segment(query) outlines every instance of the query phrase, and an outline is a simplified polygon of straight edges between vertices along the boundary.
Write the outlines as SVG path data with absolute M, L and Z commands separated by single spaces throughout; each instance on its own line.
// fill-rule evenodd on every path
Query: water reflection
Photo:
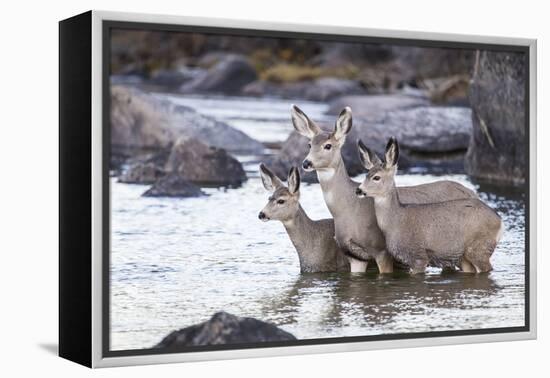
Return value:
M 321 312 L 317 314 L 317 320 L 321 322 L 320 326 L 329 328 L 345 326 L 349 317 L 355 318 L 365 326 L 378 329 L 394 321 L 405 314 L 423 313 L 441 308 L 467 309 L 484 300 L 488 300 L 499 288 L 489 274 L 472 275 L 455 272 L 435 272 L 412 276 L 402 271 L 388 275 L 368 274 L 335 274 L 319 273 L 299 275 L 290 287 L 274 297 L 265 298 L 261 310 L 271 318 L 277 319 L 281 325 L 290 325 L 298 322 L 304 309 L 311 305 L 312 299 L 322 300 L 323 305 L 315 308 Z M 449 319 L 439 319 L 443 323 Z

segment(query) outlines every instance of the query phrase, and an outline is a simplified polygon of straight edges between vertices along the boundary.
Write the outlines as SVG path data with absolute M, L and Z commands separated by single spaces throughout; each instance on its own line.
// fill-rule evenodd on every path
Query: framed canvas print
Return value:
M 60 188 L 59 355 L 89 367 L 97 367 L 525 339 L 536 337 L 536 261 L 535 40 L 395 31 L 90 11 L 60 22 Z

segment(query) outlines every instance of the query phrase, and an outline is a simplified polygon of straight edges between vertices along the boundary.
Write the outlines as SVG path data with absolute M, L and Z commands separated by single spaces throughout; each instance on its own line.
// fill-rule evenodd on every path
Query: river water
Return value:
M 140 197 L 148 186 L 123 184 L 111 178 L 111 350 L 143 349 L 152 347 L 171 331 L 207 320 L 214 313 L 221 310 L 274 323 L 300 339 L 523 326 L 525 319 L 524 201 L 522 195 L 490 191 L 475 185 L 464 175 L 434 176 L 423 173 L 398 174 L 397 185 L 412 185 L 443 179 L 455 180 L 479 192 L 480 197 L 499 212 L 506 226 L 503 238 L 492 257 L 494 270 L 488 274 L 474 275 L 447 273 L 432 268 L 424 275 L 411 276 L 402 272 L 391 275 L 363 274 L 300 274 L 297 255 L 281 224 L 275 221 L 263 223 L 256 216 L 267 201 L 268 193 L 263 189 L 257 172 L 258 156 L 239 156 L 250 179 L 239 189 L 204 189 L 209 197 L 182 199 Z M 289 120 L 289 101 L 275 100 L 181 97 L 166 94 L 170 99 L 222 120 L 261 141 L 282 142 L 292 128 Z M 302 184 L 301 204 L 312 219 L 330 217 L 318 184 Z M 313 119 L 324 120 L 325 104 L 299 103 Z

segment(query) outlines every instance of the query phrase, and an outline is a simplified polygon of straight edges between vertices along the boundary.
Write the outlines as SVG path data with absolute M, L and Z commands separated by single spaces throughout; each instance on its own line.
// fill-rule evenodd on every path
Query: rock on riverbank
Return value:
M 172 332 L 157 344 L 154 348 L 178 348 L 192 346 L 215 345 L 281 341 L 297 340 L 294 336 L 272 324 L 252 318 L 240 317 L 224 312 L 219 312 L 214 315 L 208 321 Z
M 524 53 L 509 53 L 482 51 L 477 56 L 472 83 L 470 87 L 470 101 L 472 108 L 473 135 L 468 153 L 465 160 L 465 168 L 467 173 L 476 178 L 486 182 L 520 185 L 525 182 L 527 166 L 525 133 L 526 125 L 525 102 L 526 58 Z
M 215 62 L 212 67 L 197 76 L 192 80 L 184 84 L 180 87 L 180 91 L 184 93 L 205 93 L 232 94 L 238 94 L 245 85 L 257 79 L 257 75 L 255 70 L 244 55 L 229 54 L 219 57 L 219 61 Z
M 123 86 L 111 86 L 111 142 L 114 150 L 141 150 L 145 149 L 158 150 L 170 148 L 174 141 L 181 136 L 193 137 L 208 145 L 217 147 L 226 148 L 231 151 L 240 151 L 250 153 L 261 153 L 264 147 L 261 143 L 251 138 L 244 133 L 210 117 L 200 114 L 188 107 L 175 104 L 167 100 L 161 100 L 154 96 L 145 93 L 137 89 Z

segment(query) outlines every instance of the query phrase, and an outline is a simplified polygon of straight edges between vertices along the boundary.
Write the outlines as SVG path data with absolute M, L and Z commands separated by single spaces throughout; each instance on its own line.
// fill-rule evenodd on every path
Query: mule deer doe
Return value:
M 291 114 L 294 127 L 297 132 L 309 139 L 310 150 L 303 163 L 303 170 L 308 171 L 315 170 L 322 189 L 325 201 L 334 219 L 336 239 L 340 247 L 349 258 L 352 272 L 364 272 L 367 268 L 368 260 L 375 259 L 380 273 L 389 273 L 393 271 L 393 258 L 387 253 L 383 234 L 377 224 L 372 199 L 359 199 L 355 193 L 359 184 L 354 181 L 348 176 L 341 153 L 341 149 L 352 126 L 352 116 L 351 109 L 347 106 L 340 114 L 332 132 L 324 131 L 296 106 L 292 105 Z M 476 197 L 474 192 L 457 183 L 449 181 L 440 181 L 436 183 L 399 188 L 399 194 L 404 203 L 423 203 L 438 202 L 455 199 Z
M 387 249 L 394 258 L 410 266 L 412 273 L 424 272 L 427 265 L 449 268 L 460 267 L 463 272 L 477 273 L 491 271 L 490 258 L 502 234 L 503 225 L 499 216 L 495 211 L 477 198 L 462 199 L 430 204 L 403 204 L 394 180 L 397 169 L 399 150 L 398 141 L 391 137 L 386 147 L 385 160 L 383 164 L 375 154 L 359 141 L 359 147 L 363 163 L 369 171 L 364 181 L 357 190 L 357 196 L 374 198 L 374 206 L 378 224 L 384 235 Z
M 292 167 L 288 176 L 288 187 L 285 186 L 279 178 L 261 162 L 260 167 L 261 178 L 265 189 L 273 193 L 269 198 L 269 202 L 259 214 L 259 219 L 263 221 L 278 220 L 282 222 L 298 254 L 301 272 L 324 272 L 349 271 L 349 264 L 347 260 L 334 239 L 334 223 L 332 219 L 326 219 L 314 221 L 309 218 L 299 203 L 300 176 L 297 167 Z

